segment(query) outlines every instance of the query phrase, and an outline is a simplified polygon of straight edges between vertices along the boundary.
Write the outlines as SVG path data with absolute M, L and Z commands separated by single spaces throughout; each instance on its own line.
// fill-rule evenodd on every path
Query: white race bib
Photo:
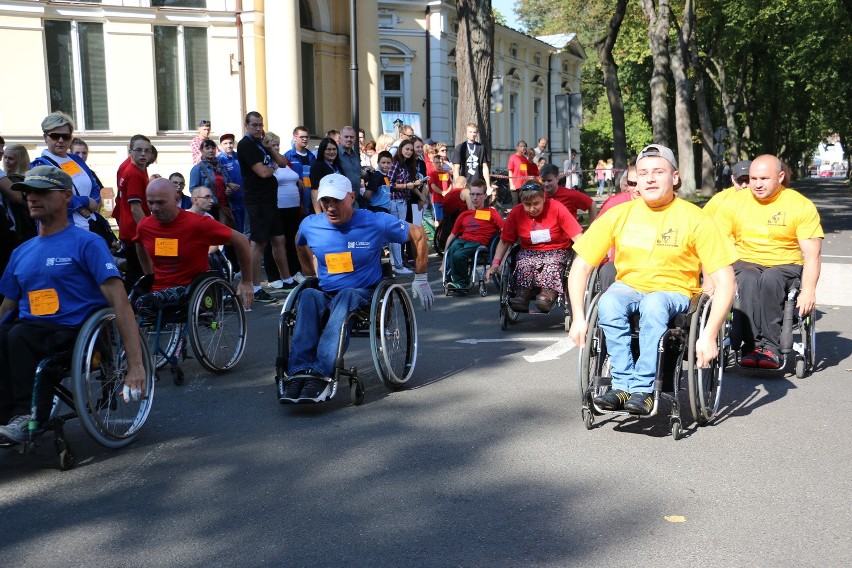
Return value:
M 542 229 L 538 230 L 534 230 L 530 232 L 530 237 L 532 244 L 536 244 L 547 243 L 551 242 L 551 237 L 549 229 Z

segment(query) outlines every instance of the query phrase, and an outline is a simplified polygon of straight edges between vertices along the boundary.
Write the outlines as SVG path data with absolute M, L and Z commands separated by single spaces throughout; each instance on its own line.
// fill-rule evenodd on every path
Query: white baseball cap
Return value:
M 352 192 L 352 183 L 346 176 L 335 173 L 327 175 L 320 180 L 317 197 L 318 200 L 324 197 L 329 197 L 340 200 L 344 199 L 348 194 Z
M 670 163 L 676 171 L 678 167 L 677 161 L 672 150 L 667 147 L 658 144 L 655 144 L 644 147 L 638 155 L 636 162 L 638 163 L 640 160 L 646 157 L 661 157 Z

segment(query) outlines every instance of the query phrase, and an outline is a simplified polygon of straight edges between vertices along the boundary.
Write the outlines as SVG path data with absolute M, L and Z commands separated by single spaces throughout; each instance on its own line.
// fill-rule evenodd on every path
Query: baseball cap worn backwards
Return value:
M 317 199 L 321 199 L 325 197 L 341 200 L 345 198 L 348 194 L 352 192 L 352 183 L 348 178 L 340 174 L 329 174 L 321 179 L 319 185 Z
M 642 159 L 648 157 L 660 157 L 670 162 L 675 170 L 678 168 L 677 161 L 671 149 L 661 145 L 653 144 L 655 145 L 649 145 L 642 149 L 637 158 L 637 164 Z
M 24 181 L 12 184 L 12 189 L 17 191 L 38 190 L 65 190 L 73 188 L 73 183 L 71 177 L 60 168 L 52 166 L 38 166 L 25 173 Z

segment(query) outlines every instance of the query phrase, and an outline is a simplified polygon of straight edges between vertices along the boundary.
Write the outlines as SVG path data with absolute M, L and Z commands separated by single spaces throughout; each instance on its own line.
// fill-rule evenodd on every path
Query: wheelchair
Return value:
M 485 274 L 489 267 L 498 243 L 499 243 L 500 233 L 498 232 L 490 241 L 488 246 L 480 244 L 475 250 L 473 255 L 468 262 L 468 279 L 470 286 L 466 289 L 450 288 L 448 272 L 451 266 L 451 260 L 448 260 L 448 256 L 444 255 L 442 261 L 442 285 L 445 291 L 445 296 L 455 293 L 467 294 L 473 287 L 478 286 L 479 293 L 481 297 L 486 297 L 488 293 Z M 497 275 L 492 278 L 495 285 L 499 289 L 500 284 Z
M 21 453 L 33 453 L 42 435 L 48 431 L 53 431 L 60 469 L 64 471 L 72 468 L 77 460 L 65 436 L 64 423 L 78 417 L 84 430 L 100 445 L 112 449 L 124 448 L 135 439 L 148 418 L 154 399 L 155 371 L 148 345 L 143 339 L 140 343 L 146 380 L 145 397 L 125 403 L 123 399 L 124 380 L 127 368 L 125 350 L 116 325 L 114 313 L 111 308 L 101 308 L 87 318 L 73 341 L 73 345 L 63 346 L 38 363 L 35 375 L 33 391 L 34 420 L 30 422 L 28 438 L 21 446 Z M 43 389 L 51 389 L 53 393 L 53 404 L 48 417 L 39 410 Z
M 595 417 L 606 414 L 620 416 L 646 418 L 659 414 L 661 399 L 671 403 L 670 425 L 672 437 L 677 440 L 682 437 L 683 424 L 681 412 L 680 393 L 684 388 L 683 374 L 685 370 L 688 402 L 691 413 L 698 426 L 705 426 L 715 417 L 720 403 L 725 359 L 726 329 L 723 325 L 716 338 L 719 355 L 705 368 L 698 368 L 695 363 L 695 349 L 700 332 L 705 326 L 710 313 L 713 298 L 705 294 L 694 296 L 687 311 L 672 318 L 666 331 L 659 340 L 657 352 L 657 371 L 654 383 L 654 404 L 649 416 L 640 416 L 624 411 L 605 411 L 596 406 L 593 400 L 596 396 L 604 394 L 611 388 L 611 369 L 604 334 L 598 323 L 598 304 L 602 293 L 593 298 L 588 316 L 588 328 L 585 345 L 581 350 L 579 360 L 579 384 L 582 404 L 581 415 L 586 429 L 592 429 Z M 639 355 L 638 331 L 639 313 L 631 318 L 631 343 L 634 359 Z
M 781 358 L 779 371 L 785 371 L 790 360 L 795 360 L 794 371 L 796 377 L 800 379 L 809 376 L 816 370 L 816 309 L 803 317 L 798 314 L 796 303 L 801 286 L 801 279 L 793 279 L 788 286 L 787 295 L 784 302 L 780 343 L 779 349 Z M 731 328 L 732 341 L 728 344 L 739 367 L 740 347 L 739 331 L 734 329 L 732 320 Z M 734 301 L 734 310 L 739 309 L 740 301 L 738 294 Z M 756 369 L 746 367 L 740 367 L 749 371 Z M 795 341 L 797 334 L 799 341 Z
M 510 324 L 516 323 L 519 317 L 519 313 L 513 310 L 509 302 L 510 298 L 514 296 L 511 286 L 511 278 L 515 270 L 520 244 L 514 243 L 506 254 L 506 260 L 500 268 L 498 281 L 500 292 L 500 324 L 501 330 L 506 330 Z M 563 293 L 559 295 L 553 307 L 560 306 L 564 311 L 564 327 L 566 332 L 570 330 L 571 321 L 570 302 L 567 296 L 567 284 L 568 276 L 575 254 L 571 248 L 561 279 L 563 287 Z M 541 314 L 533 307 L 528 313 L 533 314 Z
M 197 276 L 189 286 L 187 299 L 156 304 L 156 314 L 137 314 L 137 321 L 141 333 L 146 339 L 154 358 L 156 369 L 169 365 L 175 385 L 183 385 L 185 378 L 180 362 L 188 357 L 187 342 L 203 368 L 214 374 L 221 374 L 231 369 L 240 361 L 246 346 L 247 325 L 245 310 L 233 286 L 223 278 L 221 271 L 210 271 Z M 142 295 L 150 291 L 154 275 L 146 275 L 135 285 L 131 295 L 131 305 Z
M 355 405 L 361 405 L 364 401 L 364 388 L 356 367 L 346 368 L 344 364 L 345 336 L 347 325 L 352 322 L 350 337 L 369 337 L 372 360 L 380 380 L 388 390 L 395 391 L 401 389 L 413 374 L 417 358 L 418 338 L 414 307 L 407 291 L 392 278 L 387 276 L 389 265 L 383 264 L 385 276 L 375 288 L 369 307 L 350 313 L 340 332 L 335 368 L 322 400 L 304 399 L 285 399 L 282 403 L 326 402 L 336 395 L 340 378 L 348 378 L 351 402 Z M 307 288 L 320 288 L 317 277 L 309 277 L 290 292 L 281 310 L 278 333 L 278 354 L 276 360 L 276 383 L 279 393 L 283 393 L 289 378 L 287 370 L 292 336 L 298 314 L 298 297 Z

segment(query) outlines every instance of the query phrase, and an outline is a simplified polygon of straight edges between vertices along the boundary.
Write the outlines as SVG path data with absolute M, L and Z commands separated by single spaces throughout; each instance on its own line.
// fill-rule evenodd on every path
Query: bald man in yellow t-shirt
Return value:
M 611 247 L 615 245 L 616 280 L 598 301 L 598 322 L 604 334 L 612 368 L 612 389 L 593 400 L 601 410 L 625 410 L 640 415 L 648 415 L 653 407 L 653 387 L 656 374 L 657 346 L 672 317 L 687 310 L 692 296 L 701 292 L 699 277 L 703 266 L 716 291 L 706 327 L 696 342 L 696 358 L 699 366 L 704 366 L 718 355 L 715 339 L 732 303 L 735 283 L 732 265 L 736 258 L 733 248 L 723 237 L 715 223 L 697 207 L 676 197 L 674 187 L 679 181 L 676 161 L 671 150 L 658 144 L 644 148 L 636 162 L 638 190 L 641 197 L 614 208 L 597 219 L 574 245 L 576 256 L 569 275 L 568 283 L 573 319 L 569 335 L 578 346 L 583 346 L 587 331 L 583 301 L 586 281 L 594 266 L 599 264 Z M 639 337 L 640 353 L 634 364 L 631 352 L 630 315 L 640 313 Z
M 741 191 L 724 202 L 715 216 L 721 230 L 733 240 L 739 259 L 734 265 L 741 307 L 734 312 L 734 332 L 742 336 L 732 338 L 735 344 L 742 343 L 740 366 L 773 369 L 780 368 L 780 341 L 784 302 L 789 284 L 794 279 L 801 279 L 801 288 L 797 301 L 798 314 L 805 316 L 815 308 L 815 292 L 821 265 L 821 246 L 824 235 L 816 208 L 810 200 L 784 185 L 788 180 L 782 163 L 776 156 L 764 155 L 753 160 L 750 169 L 749 191 Z

